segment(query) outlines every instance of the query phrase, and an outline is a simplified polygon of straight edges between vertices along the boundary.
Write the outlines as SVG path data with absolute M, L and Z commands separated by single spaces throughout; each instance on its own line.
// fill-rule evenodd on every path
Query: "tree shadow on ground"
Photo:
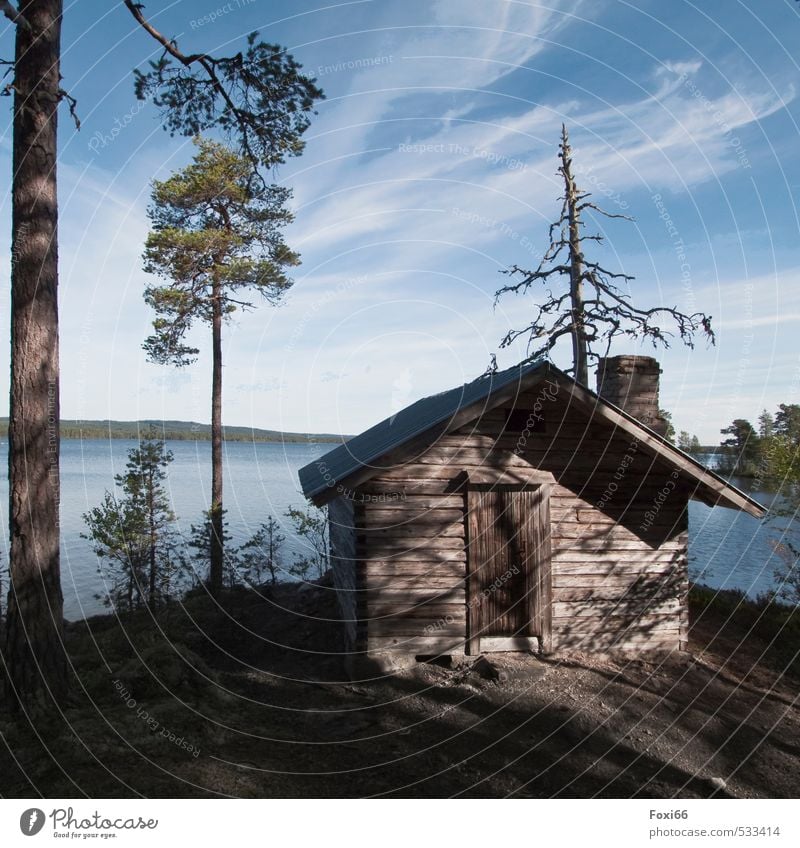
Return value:
M 721 714 L 718 707 L 733 685 L 723 681 L 708 704 L 691 702 L 699 687 L 713 672 L 624 662 L 612 664 L 578 658 L 543 661 L 531 656 L 498 657 L 506 672 L 505 682 L 488 682 L 466 666 L 443 667 L 422 663 L 403 673 L 354 683 L 345 677 L 341 630 L 332 594 L 313 589 L 276 592 L 269 600 L 252 592 L 226 598 L 226 616 L 204 601 L 191 601 L 159 622 L 105 622 L 69 627 L 69 644 L 76 671 L 71 699 L 59 720 L 34 720 L 35 733 L 20 720 L 0 723 L 6 746 L 0 753 L 0 793 L 5 797 L 215 797 L 357 797 L 377 795 L 427 797 L 705 797 L 729 794 L 709 781 L 710 776 L 732 774 L 737 763 L 752 763 L 746 785 L 750 795 L 790 795 L 791 785 L 774 783 L 775 769 L 787 771 L 796 754 L 796 724 L 779 724 L 767 734 L 753 722 L 737 727 L 734 707 Z M 687 744 L 704 754 L 698 761 L 685 752 Z M 700 769 L 707 751 L 717 757 Z

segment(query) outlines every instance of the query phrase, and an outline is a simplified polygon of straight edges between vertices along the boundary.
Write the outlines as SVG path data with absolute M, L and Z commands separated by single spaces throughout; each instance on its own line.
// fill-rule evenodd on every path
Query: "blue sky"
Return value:
M 304 258 L 286 303 L 238 316 L 226 333 L 224 415 L 226 423 L 301 431 L 358 432 L 421 396 L 473 379 L 496 351 L 502 367 L 520 359 L 524 349 L 497 350 L 506 329 L 525 323 L 533 302 L 525 297 L 492 301 L 510 264 L 533 267 L 546 244 L 547 224 L 558 211 L 557 144 L 562 121 L 569 125 L 580 180 L 607 209 L 634 215 L 636 222 L 597 220 L 608 240 L 601 254 L 607 264 L 637 277 L 631 288 L 635 303 L 700 309 L 713 316 L 719 344 L 657 353 L 663 365 L 662 402 L 679 426 L 712 443 L 732 417 L 756 417 L 762 408 L 800 400 L 800 304 L 797 197 L 800 186 L 798 111 L 800 20 L 797 3 L 712 2 L 508 2 L 497 0 L 368 0 L 350 2 L 149 2 L 145 12 L 188 50 L 234 51 L 252 29 L 290 49 L 328 94 L 306 136 L 306 153 L 280 169 L 275 178 L 294 190 L 295 221 L 286 237 Z M 62 114 L 60 155 L 62 407 L 64 417 L 129 419 L 159 417 L 209 421 L 209 333 L 198 329 L 199 362 L 181 371 L 148 365 L 141 347 L 152 317 L 140 296 L 147 280 L 140 267 L 150 180 L 185 164 L 193 152 L 189 140 L 169 138 L 152 106 L 135 101 L 131 69 L 154 57 L 154 43 L 136 27 L 121 3 L 89 4 L 65 2 L 63 77 L 84 122 L 79 133 Z M 1 203 L 0 250 L 9 256 L 9 182 Z M 0 270 L 0 326 L 8 327 L 8 262 Z M 10 174 L 10 114 L 7 108 L 0 146 L 0 167 Z M 0 28 L 0 56 L 12 53 L 12 32 Z M 555 351 L 556 365 L 569 365 L 569 344 Z M 632 344 L 621 341 L 614 352 L 633 352 Z M 5 359 L 0 394 L 7 391 Z

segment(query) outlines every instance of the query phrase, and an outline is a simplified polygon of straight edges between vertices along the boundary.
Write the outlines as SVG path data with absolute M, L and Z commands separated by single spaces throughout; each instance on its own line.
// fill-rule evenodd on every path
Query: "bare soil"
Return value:
M 730 617 L 711 608 L 693 611 L 690 652 L 664 655 L 489 655 L 490 665 L 473 661 L 421 663 L 399 674 L 356 681 L 346 679 L 333 591 L 324 584 L 316 586 L 279 586 L 264 592 L 230 592 L 221 611 L 199 596 L 162 613 L 155 623 L 144 614 L 120 623 L 108 616 L 69 626 L 69 647 L 75 670 L 72 695 L 58 718 L 0 716 L 0 794 L 4 797 L 220 797 L 556 797 L 795 797 L 799 794 L 800 716 L 795 655 L 787 659 L 785 646 L 754 631 L 751 617 Z

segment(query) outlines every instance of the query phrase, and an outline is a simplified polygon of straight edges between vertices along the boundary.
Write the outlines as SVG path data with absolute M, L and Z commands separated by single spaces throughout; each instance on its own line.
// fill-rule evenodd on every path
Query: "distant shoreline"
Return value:
M 61 438 L 77 440 L 86 439 L 118 439 L 137 440 L 152 427 L 158 432 L 158 437 L 168 441 L 211 441 L 210 424 L 172 420 L 164 421 L 149 419 L 135 421 L 62 419 L 60 423 Z M 272 443 L 304 443 L 341 444 L 352 436 L 326 433 L 307 433 L 287 432 L 239 426 L 224 426 L 223 440 L 229 442 Z M 692 450 L 693 454 L 704 455 L 722 452 L 719 445 L 704 445 Z M 0 420 L 0 439 L 6 438 L 8 431 L 8 418 L 3 416 Z
M 90 420 L 85 421 L 62 419 L 60 423 L 60 433 L 62 439 L 119 439 L 138 440 L 152 428 L 156 431 L 157 437 L 169 441 L 211 441 L 210 425 L 196 422 L 148 420 L 136 421 Z M 342 444 L 349 436 L 334 434 L 296 433 L 237 426 L 227 426 L 223 428 L 223 440 L 231 442 L 286 443 L 323 443 Z M 0 418 L 0 438 L 6 438 L 8 431 L 8 418 Z

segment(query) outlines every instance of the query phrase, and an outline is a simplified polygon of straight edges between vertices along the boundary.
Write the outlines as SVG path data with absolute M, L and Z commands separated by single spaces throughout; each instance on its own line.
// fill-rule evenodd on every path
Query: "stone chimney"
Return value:
M 666 421 L 659 413 L 659 376 L 661 372 L 658 361 L 653 357 L 630 355 L 599 358 L 597 370 L 597 394 L 603 398 L 626 412 L 662 436 L 666 433 Z

